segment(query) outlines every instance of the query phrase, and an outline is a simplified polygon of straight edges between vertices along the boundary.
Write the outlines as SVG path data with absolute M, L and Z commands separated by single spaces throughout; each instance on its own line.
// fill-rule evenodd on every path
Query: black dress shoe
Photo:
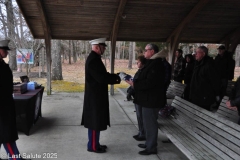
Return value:
M 96 151 L 89 149 L 86 150 L 90 152 L 101 153 L 105 153 L 106 151 L 106 150 L 100 147 L 100 149 L 99 147 Z
M 144 137 L 136 137 L 135 140 L 140 141 L 145 141 L 147 139 Z
M 144 144 L 138 144 L 138 147 L 143 148 L 145 148 L 148 147 Z
M 107 146 L 105 145 L 100 145 L 100 149 L 101 148 L 106 150 L 107 148 Z
M 140 135 L 134 135 L 133 137 L 134 139 L 138 137 Z
M 139 154 L 142 155 L 146 155 L 157 154 L 157 151 L 147 151 L 146 149 L 142 151 L 139 151 Z

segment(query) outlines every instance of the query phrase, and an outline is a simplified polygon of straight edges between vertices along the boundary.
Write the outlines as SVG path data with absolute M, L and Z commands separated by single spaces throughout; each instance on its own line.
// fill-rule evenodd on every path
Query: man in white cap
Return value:
M 107 145 L 100 145 L 99 141 L 100 135 L 100 131 L 107 130 L 107 125 L 110 126 L 109 111 L 108 87 L 108 84 L 119 84 L 121 80 L 117 74 L 112 74 L 108 73 L 102 61 L 101 56 L 104 53 L 106 45 L 105 42 L 106 38 L 100 38 L 90 41 L 90 43 L 92 46 L 92 50 L 88 57 L 86 61 L 85 68 L 85 91 L 83 109 L 82 120 L 81 125 L 84 125 L 85 128 L 88 128 L 88 137 L 89 141 L 88 142 L 87 149 L 89 152 L 102 153 L 106 152 Z
M 6 58 L 8 54 L 8 50 L 10 50 L 8 46 L 9 40 L 0 40 L 0 148 L 2 143 L 8 155 L 8 158 L 12 159 L 12 158 L 9 157 L 16 157 L 14 159 L 19 160 L 23 160 L 20 155 L 15 141 L 18 139 L 18 133 L 16 127 L 16 121 L 15 108 L 14 101 L 12 96 L 13 90 L 13 77 L 12 72 L 9 66 L 9 65 L 4 62 L 3 58 Z

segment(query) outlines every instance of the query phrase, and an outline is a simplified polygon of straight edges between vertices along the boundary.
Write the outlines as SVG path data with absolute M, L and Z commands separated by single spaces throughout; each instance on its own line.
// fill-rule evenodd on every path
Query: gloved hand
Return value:
M 122 80 L 124 80 L 125 76 L 126 78 L 126 73 L 122 72 L 121 73 L 120 71 L 119 76 L 121 79 Z

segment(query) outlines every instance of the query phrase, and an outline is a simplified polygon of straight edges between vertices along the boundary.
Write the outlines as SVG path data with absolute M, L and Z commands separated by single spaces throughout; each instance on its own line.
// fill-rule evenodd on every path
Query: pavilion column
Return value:
M 110 68 L 111 66 L 110 71 L 112 73 L 114 73 L 114 69 L 115 55 L 116 41 L 112 40 L 111 43 L 111 49 L 110 64 Z M 110 94 L 113 95 L 114 95 L 114 85 L 111 85 L 110 88 Z
M 43 28 L 45 42 L 46 48 L 46 52 L 47 68 L 47 95 L 51 95 L 51 62 L 52 64 L 51 55 L 51 30 L 50 26 L 48 22 L 47 15 L 45 11 L 44 4 L 43 6 L 44 1 L 42 0 L 36 0 L 36 4 L 37 4 Z
M 46 53 L 47 69 L 47 95 L 51 95 L 51 65 L 52 61 L 51 56 L 51 40 L 50 38 L 46 38 L 45 41 L 46 49 Z

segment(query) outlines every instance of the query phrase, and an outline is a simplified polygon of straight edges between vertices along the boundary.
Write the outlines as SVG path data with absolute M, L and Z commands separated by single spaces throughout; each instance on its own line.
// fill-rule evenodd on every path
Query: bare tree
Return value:
M 6 0 L 5 2 L 7 13 L 7 18 L 8 34 L 8 38 L 10 38 L 12 42 L 13 41 L 15 40 L 15 36 L 14 27 L 15 29 L 14 20 L 13 9 L 12 0 Z M 16 56 L 16 50 L 13 50 L 9 52 L 9 66 L 12 70 L 16 70 L 17 69 Z
M 61 40 L 54 40 L 52 43 L 52 80 L 63 80 L 62 72 L 62 68 L 61 57 L 62 47 Z
M 129 58 L 128 69 L 132 69 L 133 55 L 133 42 L 129 42 Z

